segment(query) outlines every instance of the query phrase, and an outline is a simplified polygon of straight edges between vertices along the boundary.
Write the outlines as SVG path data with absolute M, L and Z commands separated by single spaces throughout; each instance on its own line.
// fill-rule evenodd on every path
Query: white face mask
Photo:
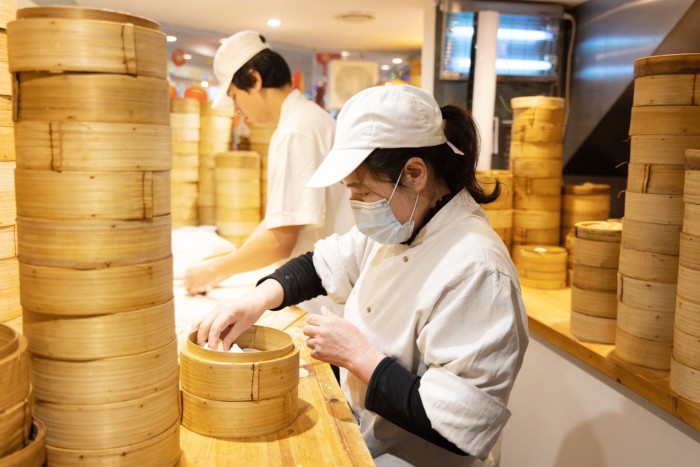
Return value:
M 371 202 L 365 202 L 354 200 L 350 200 L 350 204 L 356 223 L 358 230 L 375 241 L 382 244 L 397 244 L 405 241 L 410 238 L 413 231 L 414 225 L 413 217 L 416 208 L 419 195 L 417 195 L 410 218 L 405 224 L 401 224 L 395 216 L 389 204 L 398 186 L 402 174 L 400 174 L 389 199 L 382 199 Z

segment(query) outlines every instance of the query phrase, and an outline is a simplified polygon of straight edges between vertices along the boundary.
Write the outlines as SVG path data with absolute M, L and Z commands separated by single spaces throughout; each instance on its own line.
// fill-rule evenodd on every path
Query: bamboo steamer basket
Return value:
M 570 321 L 570 332 L 579 339 L 592 342 L 608 344 L 615 344 L 616 328 L 616 321 L 615 319 L 592 316 L 574 311 L 572 309 Z
M 562 189 L 562 180 L 561 175 L 553 178 L 514 177 L 513 181 L 514 187 L 514 192 L 519 193 L 538 195 L 551 195 L 560 196 Z
M 0 226 L 0 260 L 9 258 L 17 256 L 16 229 L 16 225 L 11 225 L 9 226 Z
M 642 193 L 649 193 L 675 195 L 682 195 L 684 186 L 685 170 L 684 166 L 677 165 L 643 164 L 631 163 L 628 166 L 628 171 L 627 190 L 631 192 Z
M 7 63 L 0 62 L 0 95 L 12 95 L 13 93 L 12 76 L 9 71 L 9 68 Z
M 673 357 L 679 362 L 694 369 L 700 369 L 700 336 L 690 334 L 676 327 L 673 331 Z
M 618 327 L 616 331 L 615 342 L 615 354 L 622 359 L 628 362 L 641 366 L 658 370 L 668 371 L 670 368 L 670 364 L 672 353 L 672 341 L 655 341 L 631 335 L 623 331 Z
M 682 329 L 686 332 L 696 336 L 700 336 L 700 303 L 695 303 L 679 296 L 677 298 L 675 312 L 675 327 Z
M 199 178 L 199 158 L 198 154 L 186 155 L 173 154 L 173 167 L 171 171 L 171 181 L 173 185 L 181 183 L 185 183 L 198 182 Z
M 700 148 L 700 136 L 696 135 L 644 135 L 642 136 L 631 136 L 630 141 L 630 162 L 638 164 L 650 164 L 681 165 L 685 165 L 685 153 L 688 148 Z
M 582 288 L 572 285 L 572 293 L 571 297 L 572 303 L 572 311 L 582 314 L 604 318 L 613 318 L 617 317 L 617 309 L 618 307 L 616 291 L 592 290 Z
M 172 282 L 172 256 L 164 259 L 148 263 L 89 270 L 80 270 L 39 266 L 20 263 L 20 301 L 25 310 L 41 313 L 49 313 L 62 316 L 78 316 L 115 313 L 150 307 L 170 301 L 173 297 Z
M 261 217 L 264 217 L 267 203 L 268 169 L 268 158 L 270 140 L 276 129 L 275 125 L 256 125 L 254 124 L 250 126 L 250 133 L 249 142 L 250 150 L 260 154 L 260 180 L 261 204 L 260 209 Z
M 187 130 L 180 133 L 176 132 L 182 140 L 194 140 L 199 141 L 200 117 L 199 112 L 191 113 L 184 113 L 170 112 L 170 124 L 171 128 L 179 130 Z
M 700 303 L 700 270 L 691 268 L 681 265 L 678 267 L 678 275 L 677 290 L 678 296 L 695 303 Z
M 215 186 L 216 192 L 216 224 L 220 235 L 230 240 L 238 247 L 254 231 L 260 221 L 260 154 L 249 151 L 234 151 L 229 153 L 217 154 L 216 159 Z
M 5 325 L 0 325 L 0 342 L 3 346 L 3 356 L 0 357 L 0 418 L 4 418 L 3 412 L 13 406 L 28 398 L 30 391 L 30 379 L 29 374 L 30 366 L 30 357 L 27 351 L 28 343 L 26 338 L 22 335 L 18 334 L 11 328 Z
M 533 107 L 557 109 L 563 109 L 565 106 L 565 99 L 560 97 L 542 96 L 522 96 L 511 99 L 511 106 L 515 112 L 521 109 L 527 109 Z
M 156 172 L 54 172 L 17 169 L 15 173 L 17 212 L 19 217 L 46 219 L 87 219 L 132 220 L 147 219 L 170 214 L 170 171 Z
M 494 202 L 480 205 L 485 211 L 500 210 L 508 210 L 513 208 L 513 175 L 511 171 L 507 170 L 477 170 L 476 175 L 477 181 L 486 193 L 491 193 L 495 188 L 497 180 L 500 184 L 501 193 Z
M 173 222 L 172 220 L 173 229 L 185 226 L 195 226 L 198 222 L 198 184 L 190 182 L 182 182 L 173 184 L 174 191 L 171 197 Z
M 667 255 L 631 249 L 624 247 L 620 247 L 619 272 L 626 276 L 641 280 L 653 282 L 676 283 L 678 276 L 678 255 Z
M 10 72 L 42 71 L 53 72 L 98 72 L 152 77 L 165 80 L 167 76 L 167 50 L 166 35 L 162 32 L 149 28 L 140 27 L 130 22 L 125 23 L 100 20 L 53 18 L 22 18 L 21 12 L 18 20 L 7 24 Z
M 630 306 L 620 302 L 617 309 L 617 324 L 618 328 L 630 335 L 639 337 L 650 340 L 668 342 L 673 340 L 674 315 L 674 311 L 663 311 L 647 310 Z
M 675 74 L 696 74 L 700 73 L 700 53 L 685 53 L 681 54 L 673 54 L 655 55 L 639 58 L 634 61 L 634 77 L 638 78 L 643 76 Z
M 205 399 L 220 401 L 258 401 L 275 397 L 297 390 L 299 378 L 299 349 L 294 345 L 290 336 L 282 331 L 260 326 L 253 326 L 238 338 L 236 342 L 241 348 L 253 348 L 261 351 L 252 353 L 235 353 L 212 350 L 201 347 L 196 343 L 197 332 L 191 333 L 180 351 L 181 371 L 180 375 L 181 387 L 191 395 Z
M 700 269 L 700 236 L 695 236 L 683 233 L 680 233 L 679 264 L 692 269 Z
M 8 95 L 9 96 L 0 96 L 0 127 L 9 128 L 14 127 L 13 116 L 13 109 L 12 96 Z M 5 37 L 0 30 L 0 38 Z M 0 43 L 0 52 L 2 52 L 2 46 Z
M 162 79 L 111 74 L 73 73 L 63 73 L 59 74 L 22 72 L 17 74 L 18 84 L 15 96 L 18 107 L 18 120 L 89 122 L 169 125 L 168 100 L 168 82 Z
M 32 121 L 18 121 L 15 127 L 17 152 L 19 156 L 16 167 L 23 169 L 66 171 L 161 171 L 170 170 L 172 166 L 171 131 L 168 126 L 139 124 L 50 122 Z
M 207 135 L 208 139 L 212 141 L 217 141 L 230 142 L 233 121 L 232 117 L 226 116 L 209 115 L 204 113 L 202 109 L 200 124 L 200 135 Z
M 603 184 L 584 183 L 579 185 L 564 185 L 562 201 L 562 235 L 565 236 L 568 232 L 572 231 L 578 222 L 589 221 L 603 221 L 609 218 L 610 194 L 610 186 Z
M 6 0 L 1 2 L 0 3 L 0 28 L 6 29 L 7 23 L 15 19 L 16 15 L 17 7 L 17 0 Z
M 177 465 L 180 457 L 180 424 L 179 420 L 163 432 L 155 436 L 132 445 L 108 449 L 66 449 L 47 445 L 47 456 L 50 465 L 58 465 L 70 467 L 77 467 L 91 465 L 110 466 L 114 467 L 171 466 Z
M 683 225 L 683 196 L 675 195 L 638 193 L 627 191 L 625 197 L 625 218 L 642 222 L 673 225 Z
M 15 148 L 15 141 L 14 132 L 12 128 L 6 127 L 0 127 L 0 164 L 4 164 L 10 161 L 14 161 L 16 157 Z
M 11 258 L 0 260 L 0 290 L 5 290 L 17 287 L 19 286 L 19 276 L 18 261 L 16 257 L 11 257 Z
M 519 122 L 532 124 L 543 123 L 547 123 L 563 125 L 564 121 L 564 102 L 558 98 L 552 99 L 539 99 L 539 96 L 527 96 L 520 98 L 515 98 L 511 100 L 513 107 L 513 120 Z
M 82 8 L 66 6 L 51 6 L 47 7 L 40 7 L 24 8 L 17 11 L 17 19 L 51 18 L 74 19 L 88 19 L 106 21 L 132 23 L 136 26 L 159 30 L 159 24 L 149 19 L 113 10 Z
M 48 359 L 32 355 L 31 370 L 34 397 L 43 402 L 52 402 L 58 404 L 83 405 L 100 405 L 140 399 L 156 393 L 166 387 L 178 384 L 177 338 L 172 334 L 170 343 L 160 348 L 138 354 L 84 361 L 67 361 Z
M 19 300 L 19 287 L 15 287 L 8 289 L 0 289 L 0 323 L 12 320 L 22 316 L 22 309 Z
M 21 449 L 29 439 L 29 435 L 31 427 L 31 406 L 30 399 L 26 399 L 4 410 L 0 415 L 0 462 L 4 456 L 14 453 Z
M 619 254 L 622 235 L 622 223 L 613 221 L 583 221 L 575 224 L 575 239 L 576 261 L 581 264 L 595 267 L 608 268 L 617 268 L 619 264 Z
M 560 240 L 560 211 L 535 211 L 513 210 L 513 243 L 518 244 L 539 244 L 558 245 Z
M 180 113 L 195 114 L 199 115 L 201 107 L 200 101 L 190 98 L 178 98 L 176 99 L 170 99 L 170 113 Z
M 17 219 L 19 258 L 23 263 L 44 266 L 84 269 L 90 269 L 146 263 L 169 257 L 171 253 L 171 215 L 164 215 L 145 220 L 121 221 L 87 220 L 50 220 L 25 218 L 21 217 Z
M 667 75 L 661 75 L 645 76 L 639 77 L 634 80 L 634 91 L 633 106 L 675 106 L 700 105 L 700 90 L 695 90 L 695 86 L 696 74 L 669 74 Z
M 694 105 L 692 106 L 656 106 L 632 107 L 631 112 L 631 118 L 629 134 L 632 135 L 695 135 L 700 135 L 700 125 L 697 124 L 700 120 L 700 105 Z
M 535 288 L 546 289 L 557 289 L 566 287 L 567 275 L 567 253 L 565 249 L 557 246 L 535 245 L 525 245 L 516 247 L 513 251 L 513 259 L 522 285 Z
M 222 108 L 213 108 L 212 106 L 213 102 L 209 101 L 200 104 L 200 112 L 201 116 L 214 117 L 224 118 L 228 118 L 233 119 L 235 111 L 235 106 L 230 106 Z
M 700 370 L 689 367 L 672 358 L 670 368 L 670 385 L 672 389 L 682 397 L 696 403 L 700 403 Z
M 686 152 L 686 160 L 684 178 L 684 202 L 697 205 L 700 204 L 700 150 L 688 149 Z
M 674 311 L 676 302 L 676 284 L 644 281 L 628 277 L 618 273 L 618 282 L 617 291 L 618 301 L 633 307 L 647 310 L 664 311 Z
M 23 331 L 29 340 L 29 350 L 36 356 L 60 360 L 75 361 L 105 359 L 140 354 L 164 347 L 175 337 L 174 300 L 162 304 L 133 311 L 114 314 L 68 317 L 24 311 L 23 318 Z
M 520 158 L 512 158 L 510 162 L 514 178 L 561 178 L 562 174 L 562 159 L 542 159 Z
M 516 158 L 541 158 L 546 159 L 561 158 L 563 154 L 563 145 L 560 141 L 550 142 L 511 141 L 510 146 L 510 156 Z
M 14 174 L 15 166 L 15 162 L 0 162 L 0 226 L 8 226 L 15 225 L 16 211 Z
M 589 266 L 575 262 L 574 267 L 574 273 L 573 284 L 579 288 L 591 290 L 614 291 L 617 289 L 617 269 L 611 268 L 602 268 Z
M 527 194 L 517 191 L 514 193 L 514 205 L 515 209 L 523 210 L 546 211 L 557 211 L 561 209 L 562 204 L 562 199 L 561 195 L 545 195 Z
M 621 246 L 635 250 L 645 251 L 669 255 L 679 255 L 679 238 L 682 225 L 662 224 L 636 221 L 625 217 L 622 221 L 624 234 L 621 239 Z
M 683 222 L 682 228 L 684 233 L 695 236 L 700 236 L 700 204 L 685 203 L 684 207 Z
M 0 458 L 0 464 L 4 467 L 43 467 L 46 463 L 46 452 L 45 437 L 46 431 L 43 423 L 39 420 L 33 419 L 28 442 L 25 446 L 11 454 L 4 457 Z
M 514 141 L 537 142 L 558 142 L 563 140 L 563 125 L 555 123 L 536 123 L 532 124 L 528 123 L 520 123 L 514 120 L 511 130 L 511 140 Z
M 53 447 L 76 450 L 93 450 L 121 448 L 123 453 L 125 448 L 141 442 L 167 430 L 179 419 L 180 403 L 178 385 L 173 384 L 143 398 L 107 404 L 81 405 L 59 404 L 36 400 L 34 406 L 34 415 L 45 423 L 47 431 L 46 444 Z

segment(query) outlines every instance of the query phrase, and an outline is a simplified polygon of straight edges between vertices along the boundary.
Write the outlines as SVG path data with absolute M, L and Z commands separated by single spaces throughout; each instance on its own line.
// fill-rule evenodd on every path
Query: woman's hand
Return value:
M 332 313 L 327 308 L 321 307 L 321 314 L 308 315 L 306 325 L 303 330 L 304 334 L 308 337 L 307 344 L 311 351 L 311 356 L 330 364 L 345 368 L 367 383 L 376 367 L 385 356 L 375 347 L 366 338 L 354 325 Z

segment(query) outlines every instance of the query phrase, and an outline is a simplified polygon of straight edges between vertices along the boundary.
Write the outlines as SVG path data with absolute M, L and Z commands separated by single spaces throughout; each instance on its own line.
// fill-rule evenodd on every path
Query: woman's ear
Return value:
M 406 163 L 404 171 L 406 178 L 404 182 L 407 186 L 412 186 L 417 193 L 421 191 L 426 187 L 428 175 L 428 168 L 424 160 L 419 157 L 412 157 Z

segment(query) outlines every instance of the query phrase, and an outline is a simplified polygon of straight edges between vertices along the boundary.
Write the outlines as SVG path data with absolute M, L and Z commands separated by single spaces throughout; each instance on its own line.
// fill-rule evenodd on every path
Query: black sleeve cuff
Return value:
M 284 296 L 283 303 L 278 307 L 272 310 L 277 310 L 300 303 L 320 295 L 328 295 L 323 287 L 320 278 L 316 273 L 313 263 L 313 252 L 308 252 L 289 261 L 269 275 L 262 278 L 256 283 L 256 286 L 268 279 L 273 279 L 280 283 L 284 292 Z
M 419 393 L 420 377 L 412 373 L 390 357 L 386 357 L 382 360 L 374 371 L 368 385 L 365 401 L 365 407 L 405 430 L 449 451 L 464 456 L 470 455 L 462 451 L 455 445 L 433 429 L 430 421 L 426 413 Z

